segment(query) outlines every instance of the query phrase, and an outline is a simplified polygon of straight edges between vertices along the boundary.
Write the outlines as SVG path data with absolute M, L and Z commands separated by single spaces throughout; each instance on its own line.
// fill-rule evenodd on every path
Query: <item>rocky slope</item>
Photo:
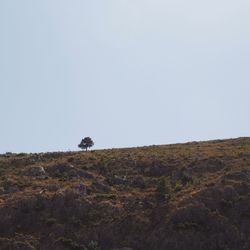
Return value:
M 241 138 L 237 139 L 203 142 L 124 149 L 102 150 L 87 152 L 50 153 L 40 154 L 10 154 L 0 155 L 0 249 L 52 249 L 57 250 L 66 249 L 105 250 L 120 249 L 147 250 L 230 249 L 250 249 L 250 196 L 250 138 Z

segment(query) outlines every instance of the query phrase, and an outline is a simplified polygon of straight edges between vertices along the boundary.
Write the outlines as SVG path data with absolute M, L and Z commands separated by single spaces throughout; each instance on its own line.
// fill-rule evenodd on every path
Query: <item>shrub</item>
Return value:
M 48 218 L 46 222 L 46 225 L 50 227 L 51 226 L 55 224 L 56 223 L 56 219 L 54 218 Z
M 95 241 L 91 241 L 88 245 L 87 249 L 84 250 L 100 250 L 100 249 L 97 242 Z
M 174 192 L 178 192 L 181 191 L 182 187 L 183 189 L 183 186 L 180 181 L 176 181 L 178 182 L 175 182 L 173 186 L 173 190 Z
M 75 242 L 71 239 L 65 238 L 66 237 L 61 237 L 57 239 L 56 242 L 59 242 L 66 247 L 73 250 L 79 250 L 83 249 L 83 246 L 82 246 Z
M 43 211 L 41 210 L 45 209 L 45 205 L 42 199 L 40 198 L 38 198 L 35 204 L 34 209 L 39 212 L 39 211 Z
M 122 248 L 116 248 L 112 250 L 134 250 L 131 248 L 124 247 Z
M 165 197 L 165 193 L 166 194 L 168 190 L 166 185 L 166 181 L 165 177 L 161 177 L 159 180 L 156 190 L 157 195 L 159 195 L 161 197 Z

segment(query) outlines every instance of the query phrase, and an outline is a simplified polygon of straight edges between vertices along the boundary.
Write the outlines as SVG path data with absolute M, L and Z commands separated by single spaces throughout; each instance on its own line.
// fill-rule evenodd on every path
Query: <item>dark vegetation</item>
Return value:
M 16 154 L 8 153 L 0 156 L 0 249 L 51 249 L 58 250 L 65 249 L 102 250 L 173 250 L 250 249 L 249 231 L 250 227 L 250 138 L 240 138 L 232 140 L 222 140 L 181 144 L 124 149 L 101 150 L 88 152 L 46 153 L 42 154 Z
M 81 142 L 78 146 L 79 148 L 84 149 L 87 151 L 88 149 L 89 148 L 93 146 L 94 144 L 93 140 L 89 137 L 85 137 L 85 138 L 81 140 Z

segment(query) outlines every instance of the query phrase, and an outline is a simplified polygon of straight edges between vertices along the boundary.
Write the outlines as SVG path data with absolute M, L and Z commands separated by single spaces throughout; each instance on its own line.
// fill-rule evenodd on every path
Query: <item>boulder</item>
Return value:
M 41 166 L 33 166 L 26 168 L 23 173 L 24 175 L 29 176 L 37 177 L 38 176 L 42 176 L 46 175 L 46 173 L 43 167 Z

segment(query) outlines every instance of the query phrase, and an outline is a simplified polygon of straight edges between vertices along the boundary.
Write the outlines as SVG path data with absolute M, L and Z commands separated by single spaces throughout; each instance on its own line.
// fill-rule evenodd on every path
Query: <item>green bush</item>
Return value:
M 174 192 L 178 192 L 181 191 L 182 187 L 183 189 L 183 186 L 180 181 L 176 181 L 173 185 L 173 187 L 172 187 Z
M 59 242 L 64 246 L 70 249 L 75 250 L 79 250 L 83 249 L 83 246 L 82 246 L 75 242 L 71 239 L 63 237 L 61 237 L 57 239 L 56 242 Z
M 98 242 L 94 241 L 91 241 L 88 245 L 87 249 L 84 250 L 100 250 L 99 245 L 98 247 Z
M 158 184 L 157 185 L 156 191 L 157 195 L 162 196 L 160 197 L 165 197 L 165 193 L 166 194 L 168 193 L 168 189 L 166 184 L 166 180 L 165 177 L 161 177 L 159 180 Z

